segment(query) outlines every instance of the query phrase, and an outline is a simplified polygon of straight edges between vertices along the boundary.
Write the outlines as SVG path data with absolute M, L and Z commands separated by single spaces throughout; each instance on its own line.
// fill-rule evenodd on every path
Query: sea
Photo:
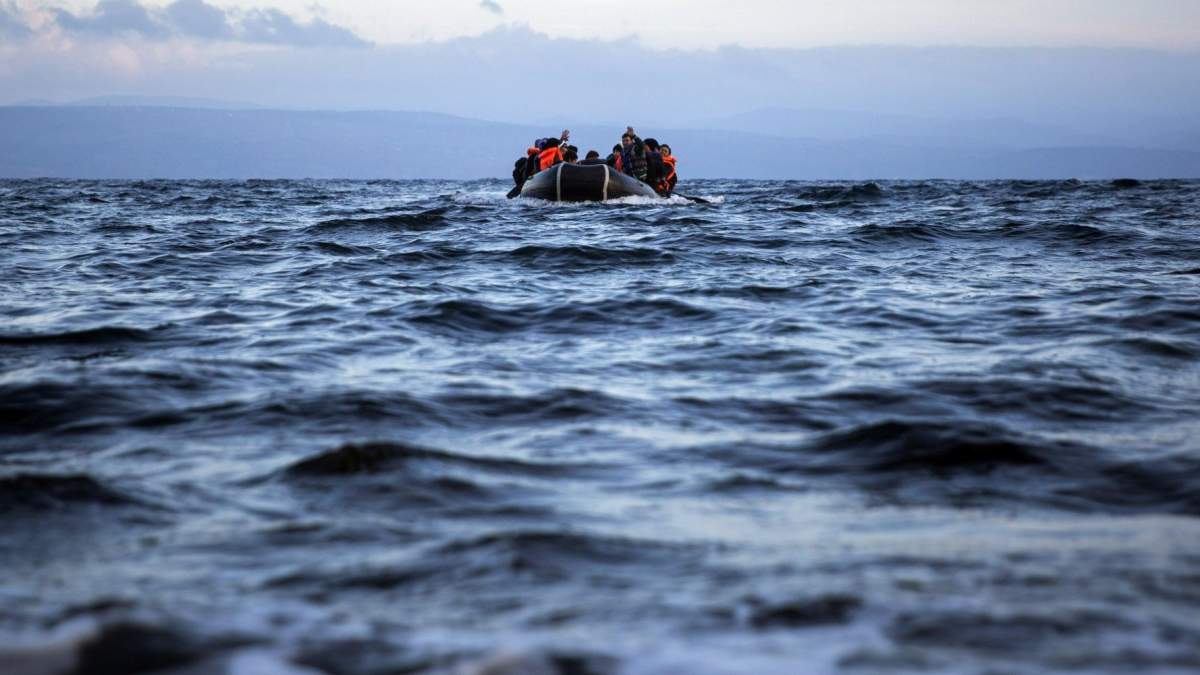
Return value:
M 169 673 L 175 675 L 687 675 L 1200 673 L 1200 181 L 684 181 L 673 199 L 566 205 L 506 197 L 507 181 L 72 181 L 0 180 L 0 672 L 10 675 Z

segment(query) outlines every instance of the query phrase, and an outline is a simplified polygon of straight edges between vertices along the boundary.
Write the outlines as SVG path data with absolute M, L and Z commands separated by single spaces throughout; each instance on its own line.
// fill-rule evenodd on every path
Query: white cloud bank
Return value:
M 38 10 L 25 10 L 11 0 L 0 2 L 0 33 L 15 41 L 32 40 L 40 34 L 60 34 L 77 39 L 124 42 L 135 41 L 162 42 L 181 39 L 195 41 L 225 42 L 296 47 L 365 47 L 371 44 L 349 29 L 332 24 L 320 18 L 301 20 L 278 8 L 265 7 L 242 10 L 221 8 L 204 0 L 175 0 L 161 7 L 134 0 L 100 0 L 89 10 L 75 12 L 57 5 Z

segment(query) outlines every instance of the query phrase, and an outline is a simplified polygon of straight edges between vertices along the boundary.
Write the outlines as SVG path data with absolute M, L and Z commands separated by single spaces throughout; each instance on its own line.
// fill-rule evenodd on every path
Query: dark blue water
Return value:
M 452 673 L 603 675 L 855 673 L 1193 673 L 1200 659 L 1200 183 L 904 182 L 889 183 L 693 182 L 681 187 L 715 202 L 560 205 L 504 200 L 504 182 L 68 182 L 0 181 L 0 671 L 23 673 Z

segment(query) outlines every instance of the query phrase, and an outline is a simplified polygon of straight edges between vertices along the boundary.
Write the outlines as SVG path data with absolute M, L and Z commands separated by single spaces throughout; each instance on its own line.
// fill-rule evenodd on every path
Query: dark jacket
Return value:
M 633 135 L 632 144 L 630 148 L 623 148 L 621 155 L 622 157 L 623 172 L 646 183 L 647 172 L 647 168 L 644 143 L 640 137 Z
M 658 190 L 658 187 L 666 175 L 666 169 L 662 160 L 662 154 L 656 151 L 646 150 L 645 156 L 647 171 L 646 177 L 642 180 Z

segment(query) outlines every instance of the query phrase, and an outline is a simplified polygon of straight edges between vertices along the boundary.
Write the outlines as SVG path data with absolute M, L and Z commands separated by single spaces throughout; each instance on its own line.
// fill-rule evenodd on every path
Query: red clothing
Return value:
M 665 194 L 671 191 L 677 182 L 676 164 L 677 160 L 674 156 L 664 156 L 662 159 L 665 170 L 665 174 L 658 187 L 659 192 Z
M 554 165 L 563 161 L 563 155 L 561 149 L 557 147 L 548 148 L 542 151 L 539 155 L 539 170 L 544 170 Z

